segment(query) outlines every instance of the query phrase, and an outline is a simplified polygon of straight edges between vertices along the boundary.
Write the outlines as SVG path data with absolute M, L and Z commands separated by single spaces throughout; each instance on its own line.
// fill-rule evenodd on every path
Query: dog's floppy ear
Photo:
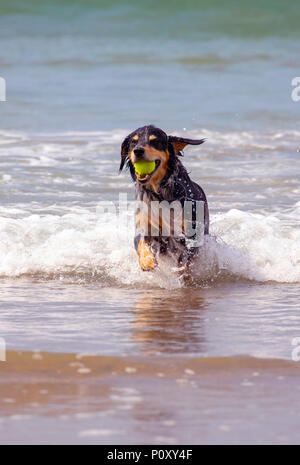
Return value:
M 196 140 L 185 138 L 170 135 L 169 137 L 168 135 L 168 141 L 173 147 L 175 154 L 175 155 L 179 155 L 186 145 L 190 144 L 191 145 L 199 145 L 205 142 L 205 139 L 200 139 Z
M 121 172 L 123 168 L 127 158 L 128 154 L 129 145 L 130 139 L 130 135 L 126 137 L 122 143 L 121 148 L 121 161 L 120 165 L 119 172 Z

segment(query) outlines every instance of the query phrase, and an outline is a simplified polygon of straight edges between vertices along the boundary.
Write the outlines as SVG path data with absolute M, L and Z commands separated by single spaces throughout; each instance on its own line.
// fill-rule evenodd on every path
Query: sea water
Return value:
M 5 342 L 7 362 L 0 362 L 1 442 L 80 443 L 244 443 L 248 442 L 299 443 L 299 363 L 297 359 L 297 340 L 300 336 L 299 296 L 300 270 L 300 141 L 300 103 L 292 100 L 292 79 L 300 73 L 298 63 L 300 40 L 298 2 L 205 2 L 114 2 L 80 1 L 42 2 L 0 1 L 0 76 L 6 80 L 6 102 L 0 102 L 0 336 Z M 210 209 L 211 233 L 205 244 L 205 254 L 194 263 L 190 280 L 184 281 L 166 265 L 149 274 L 141 272 L 133 245 L 134 215 L 119 198 L 134 201 L 134 187 L 128 173 L 119 174 L 120 145 L 125 136 L 138 126 L 153 123 L 170 134 L 207 140 L 201 147 L 186 147 L 183 162 L 192 177 L 206 192 Z M 102 209 L 104 202 L 114 202 L 119 216 Z M 83 353 L 93 354 L 94 358 L 81 359 Z

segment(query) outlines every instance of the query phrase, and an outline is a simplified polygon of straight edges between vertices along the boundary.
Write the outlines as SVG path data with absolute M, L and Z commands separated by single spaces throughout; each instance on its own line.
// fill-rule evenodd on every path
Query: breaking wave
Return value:
M 0 217 L 0 276 L 5 277 L 16 277 L 28 274 L 55 277 L 69 275 L 75 278 L 94 277 L 105 286 L 109 281 L 119 285 L 142 286 L 178 287 L 184 284 L 174 270 L 170 272 L 170 264 L 163 263 L 154 273 L 144 273 L 140 271 L 135 250 L 133 246 L 133 214 L 121 213 L 118 217 L 111 213 L 83 209 L 63 215 L 33 215 L 21 218 Z M 200 258 L 195 261 L 192 270 L 193 282 L 221 279 L 245 279 L 263 282 L 270 281 L 295 283 L 300 282 L 300 230 L 284 223 L 275 216 L 268 216 L 232 209 L 225 213 L 211 216 L 211 235 L 206 241 Z M 300 215 L 300 201 L 293 210 L 293 215 Z

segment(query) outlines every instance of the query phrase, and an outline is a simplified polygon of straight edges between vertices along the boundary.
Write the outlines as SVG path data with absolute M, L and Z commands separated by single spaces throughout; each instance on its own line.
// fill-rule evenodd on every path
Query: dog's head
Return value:
M 121 157 L 120 172 L 127 162 L 132 176 L 134 180 L 141 184 L 147 184 L 153 188 L 157 193 L 160 183 L 166 178 L 167 175 L 171 174 L 175 166 L 176 157 L 180 155 L 184 147 L 189 144 L 194 145 L 198 145 L 203 143 L 205 139 L 195 140 L 173 136 L 169 136 L 162 130 L 151 125 L 136 129 L 126 137 L 122 144 L 121 151 Z M 150 162 L 149 167 L 151 168 L 145 170 L 147 174 L 137 173 L 135 168 L 140 161 L 146 162 Z

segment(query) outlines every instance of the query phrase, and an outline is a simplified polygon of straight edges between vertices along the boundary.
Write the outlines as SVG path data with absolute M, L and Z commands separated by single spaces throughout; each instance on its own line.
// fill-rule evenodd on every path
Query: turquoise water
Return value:
M 297 1 L 279 2 L 226 2 L 226 6 L 221 2 L 196 1 L 183 3 L 174 1 L 164 2 L 114 2 L 112 7 L 109 2 L 96 1 L 78 2 L 16 1 L 2 2 L 0 8 L 0 75 L 6 78 L 8 102 L 0 107 L 2 128 L 40 131 L 71 130 L 107 130 L 136 127 L 143 123 L 151 122 L 170 130 L 203 127 L 239 130 L 263 128 L 289 128 L 299 124 L 299 106 L 291 100 L 291 79 L 298 74 L 299 40 L 299 5 Z

